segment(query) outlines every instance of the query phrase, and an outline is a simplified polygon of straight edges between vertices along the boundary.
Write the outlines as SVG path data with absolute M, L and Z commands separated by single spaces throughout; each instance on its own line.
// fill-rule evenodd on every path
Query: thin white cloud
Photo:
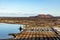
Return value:
M 24 10 L 23 11 L 19 10 L 14 9 L 16 10 L 12 9 L 13 10 L 9 9 L 0 9 L 0 16 L 27 16 L 36 15 L 36 12 L 32 11 L 28 11 Z

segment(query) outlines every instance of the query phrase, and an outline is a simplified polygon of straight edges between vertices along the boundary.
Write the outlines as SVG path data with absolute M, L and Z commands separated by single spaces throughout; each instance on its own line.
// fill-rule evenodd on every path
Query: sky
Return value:
M 22 17 L 35 16 L 39 14 L 49 14 L 55 16 L 60 16 L 60 0 L 0 0 L 0 16 L 4 16 L 4 17 L 8 16 L 13 17 Z

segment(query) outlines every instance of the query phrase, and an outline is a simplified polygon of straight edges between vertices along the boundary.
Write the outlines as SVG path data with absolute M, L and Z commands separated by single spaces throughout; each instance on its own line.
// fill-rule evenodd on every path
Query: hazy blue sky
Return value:
M 32 15 L 33 17 L 33 15 L 44 14 L 50 14 L 55 16 L 59 16 L 60 14 L 60 0 L 0 0 L 0 16 L 28 16 Z

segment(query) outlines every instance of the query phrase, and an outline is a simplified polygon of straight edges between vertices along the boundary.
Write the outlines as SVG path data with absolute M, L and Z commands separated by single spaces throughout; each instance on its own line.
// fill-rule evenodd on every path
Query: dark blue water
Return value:
M 8 34 L 13 33 L 20 33 L 19 29 L 20 25 L 16 24 L 10 24 L 0 23 L 0 39 L 4 38 L 2 39 L 7 38 L 11 38 L 13 37 L 8 35 Z

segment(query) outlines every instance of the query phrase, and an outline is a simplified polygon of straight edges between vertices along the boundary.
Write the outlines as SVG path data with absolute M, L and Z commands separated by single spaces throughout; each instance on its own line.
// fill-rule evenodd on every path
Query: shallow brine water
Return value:
M 16 24 L 10 24 L 0 23 L 0 39 L 11 38 L 14 36 L 10 36 L 7 34 L 14 33 L 20 33 L 19 29 L 20 25 Z

